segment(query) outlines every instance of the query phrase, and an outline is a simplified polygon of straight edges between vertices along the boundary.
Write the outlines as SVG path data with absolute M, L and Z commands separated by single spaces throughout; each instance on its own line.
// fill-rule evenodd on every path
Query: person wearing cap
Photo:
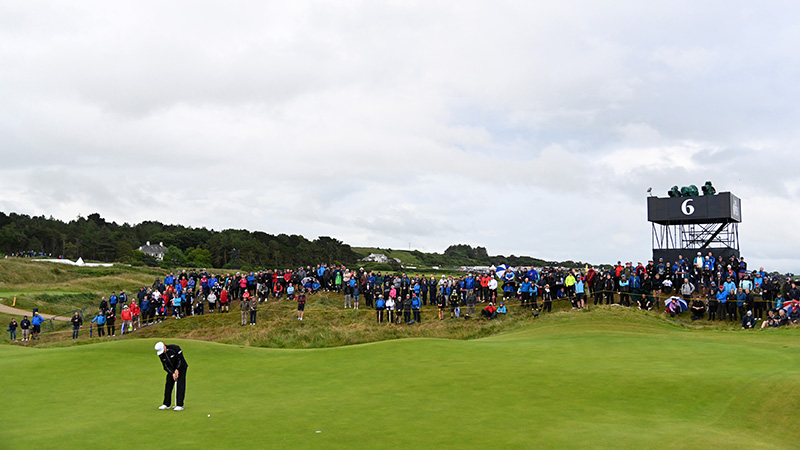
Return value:
M 705 259 L 703 258 L 702 253 L 703 252 L 698 251 L 696 256 L 694 259 L 693 263 L 696 269 L 701 272 L 704 268 Z
M 39 315 L 37 311 L 33 311 L 33 316 L 31 320 L 32 330 L 32 340 L 39 340 L 40 338 L 41 326 L 44 321 L 43 316 Z
M 95 324 L 97 331 L 98 337 L 103 337 L 105 328 L 105 312 L 102 310 L 98 310 L 98 314 L 91 320 L 90 327 L 91 327 L 91 322 Z M 90 337 L 91 335 L 91 329 L 90 330 Z
M 579 273 L 576 277 L 576 281 L 574 286 L 574 290 L 576 297 L 575 303 L 578 310 L 584 309 L 585 305 L 585 286 L 583 278 Z M 538 309 L 534 297 L 534 303 L 533 305 L 534 309 Z
M 800 322 L 800 307 L 795 303 L 789 311 L 788 314 L 790 321 L 794 324 L 796 324 Z
M 630 283 L 626 275 L 623 272 L 618 283 L 619 288 L 618 292 L 620 299 L 619 301 L 621 305 L 626 307 L 630 306 L 630 298 L 629 294 L 630 290 Z
M 751 329 L 755 328 L 756 323 L 756 319 L 753 316 L 753 314 L 751 310 L 747 310 L 746 314 L 742 319 L 742 329 Z
M 500 303 L 496 311 L 497 314 L 507 314 L 507 309 L 503 302 L 500 302 Z
M 113 309 L 108 309 L 105 314 L 105 318 L 106 328 L 107 329 L 106 334 L 109 336 L 115 336 L 115 324 L 116 318 L 115 313 Z
M 716 319 L 721 321 L 725 320 L 727 312 L 727 306 L 728 292 L 726 292 L 724 285 L 719 285 L 716 293 L 716 297 L 718 305 L 717 310 L 717 315 Z
M 27 315 L 24 315 L 22 320 L 21 320 L 19 325 L 22 333 L 22 341 L 24 342 L 28 341 L 30 337 L 30 333 L 31 323 Z
M 175 406 L 174 411 L 182 411 L 184 408 L 184 403 L 186 379 L 186 373 L 188 366 L 181 349 L 177 344 L 166 345 L 162 342 L 157 342 L 154 347 L 162 363 L 163 368 L 167 373 L 165 387 L 164 400 L 162 405 L 157 409 L 162 410 L 170 409 L 173 388 L 177 383 L 177 388 Z
M 552 312 L 552 305 L 553 295 L 549 284 L 545 284 L 544 289 L 542 293 L 542 311 Z
M 137 299 L 131 299 L 129 308 L 131 312 L 132 318 L 132 331 L 136 330 L 137 328 L 141 328 L 141 323 L 140 319 L 141 309 L 136 300 Z
M 489 302 L 489 303 L 486 307 L 482 309 L 481 314 L 486 318 L 489 320 L 495 319 L 497 316 L 497 309 L 493 303 L 494 302 Z
M 122 321 L 121 334 L 124 335 L 126 330 L 127 330 L 129 334 L 132 330 L 132 313 L 127 305 L 124 305 L 120 317 Z

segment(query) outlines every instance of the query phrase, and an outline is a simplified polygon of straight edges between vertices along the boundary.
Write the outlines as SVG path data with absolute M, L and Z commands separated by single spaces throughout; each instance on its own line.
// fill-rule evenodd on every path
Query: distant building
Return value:
M 152 245 L 148 240 L 145 245 L 139 247 L 138 250 L 157 259 L 158 261 L 162 261 L 165 253 L 168 249 L 162 244 L 164 243 L 160 241 L 158 245 Z
M 359 261 L 366 262 L 389 263 L 392 259 L 400 264 L 401 260 L 397 258 L 391 258 L 391 259 L 384 254 L 371 253 L 370 255 L 362 259 Z

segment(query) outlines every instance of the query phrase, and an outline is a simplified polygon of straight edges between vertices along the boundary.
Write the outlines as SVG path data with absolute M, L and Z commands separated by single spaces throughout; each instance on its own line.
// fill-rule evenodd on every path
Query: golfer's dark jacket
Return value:
M 181 348 L 177 345 L 166 345 L 165 350 L 159 357 L 162 363 L 164 370 L 168 373 L 173 373 L 176 369 L 181 372 L 189 366 L 183 356 Z

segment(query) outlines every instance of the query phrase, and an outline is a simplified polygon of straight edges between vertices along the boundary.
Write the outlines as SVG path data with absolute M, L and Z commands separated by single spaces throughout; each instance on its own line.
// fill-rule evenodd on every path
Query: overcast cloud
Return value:
M 95 212 L 118 223 L 151 220 L 217 229 L 242 228 L 315 237 L 326 234 L 354 245 L 441 251 L 454 242 L 485 246 L 491 254 L 525 254 L 547 259 L 604 262 L 646 260 L 650 254 L 650 227 L 646 219 L 646 188 L 662 196 L 670 186 L 713 182 L 719 191 L 730 191 L 742 198 L 741 250 L 752 266 L 799 272 L 800 187 L 798 141 L 800 6 L 796 2 L 686 1 L 437 2 L 107 1 L 0 1 L 0 91 L 1 211 L 70 219 Z

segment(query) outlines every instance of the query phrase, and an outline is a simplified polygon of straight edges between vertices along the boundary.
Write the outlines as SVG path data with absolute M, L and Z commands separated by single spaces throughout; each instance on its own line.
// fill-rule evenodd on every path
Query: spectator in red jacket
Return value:
M 121 334 L 124 335 L 126 328 L 130 334 L 132 326 L 132 314 L 128 305 L 125 305 L 121 313 L 121 319 L 122 321 Z
M 132 300 L 130 303 L 130 309 L 132 317 L 132 327 L 131 331 L 141 327 L 140 318 L 141 311 L 136 301 Z
M 495 318 L 497 309 L 494 304 L 493 302 L 490 302 L 481 312 L 483 316 L 491 320 Z
M 228 306 L 229 304 L 229 295 L 227 290 L 223 289 L 220 293 L 219 299 L 220 303 L 219 310 L 220 313 L 227 312 L 229 312 Z

